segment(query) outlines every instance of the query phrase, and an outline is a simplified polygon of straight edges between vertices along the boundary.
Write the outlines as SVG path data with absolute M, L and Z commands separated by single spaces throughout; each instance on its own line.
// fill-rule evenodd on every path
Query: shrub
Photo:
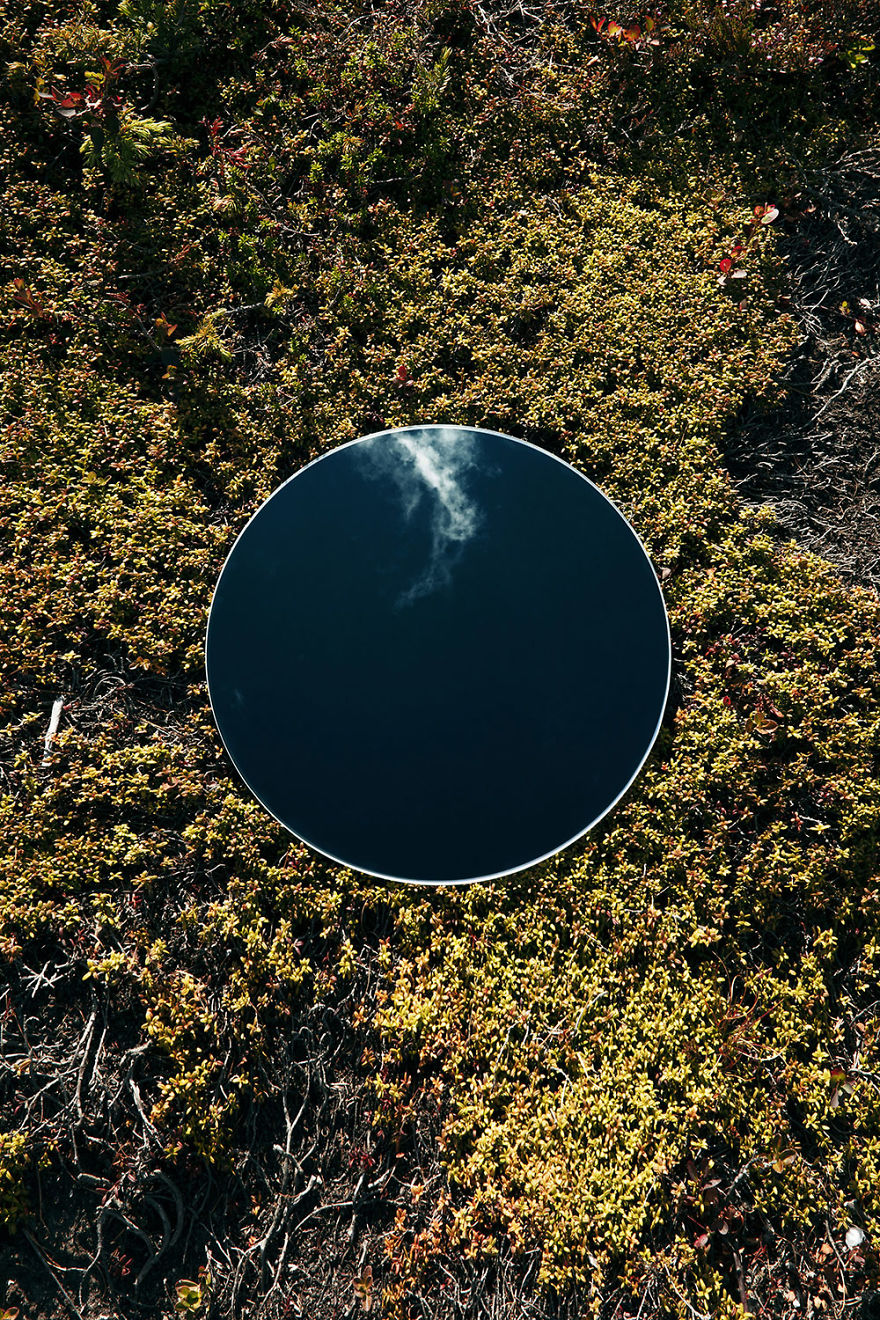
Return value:
M 0 1133 L 0 1226 L 13 1233 L 20 1220 L 29 1210 L 29 1201 L 25 1181 L 30 1162 L 27 1134 L 21 1131 Z

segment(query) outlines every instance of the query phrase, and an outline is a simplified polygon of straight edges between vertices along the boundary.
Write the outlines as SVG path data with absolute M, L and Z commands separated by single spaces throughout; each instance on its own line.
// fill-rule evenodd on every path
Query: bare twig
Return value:
M 54 702 L 44 742 L 44 753 L 41 765 L 45 766 L 50 763 L 52 746 L 57 733 L 64 704 L 64 698 L 57 698 Z

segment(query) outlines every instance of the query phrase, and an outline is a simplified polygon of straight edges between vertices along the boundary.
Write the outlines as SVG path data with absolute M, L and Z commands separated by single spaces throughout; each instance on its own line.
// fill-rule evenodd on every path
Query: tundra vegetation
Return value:
M 877 596 L 878 257 L 877 10 L 866 0 L 663 0 L 649 13 L 546 0 L 7 0 L 0 38 L 2 317 L 0 957 L 0 1316 L 251 1317 L 630 1317 L 874 1316 L 880 1285 L 880 865 L 880 607 Z M 212 587 L 235 536 L 267 493 L 309 459 L 364 432 L 422 420 L 482 425 L 529 439 L 573 463 L 617 500 L 646 544 L 662 580 L 674 637 L 674 690 L 653 755 L 626 799 L 582 841 L 526 873 L 465 889 L 414 890 L 335 867 L 285 834 L 241 787 L 220 746 L 207 702 L 202 647 Z

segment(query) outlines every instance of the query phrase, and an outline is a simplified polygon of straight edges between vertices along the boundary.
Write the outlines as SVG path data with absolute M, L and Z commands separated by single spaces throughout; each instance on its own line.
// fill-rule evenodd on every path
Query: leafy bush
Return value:
M 28 1195 L 23 1181 L 29 1166 L 30 1159 L 26 1132 L 0 1132 L 0 1224 L 6 1231 L 14 1231 L 20 1218 L 28 1211 Z

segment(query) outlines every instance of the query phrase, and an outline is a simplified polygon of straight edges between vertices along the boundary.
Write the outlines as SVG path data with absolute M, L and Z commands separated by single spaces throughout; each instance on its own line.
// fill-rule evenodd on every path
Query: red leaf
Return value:
M 719 270 L 725 274 L 731 270 L 732 264 L 732 260 L 729 258 L 724 258 L 719 263 Z
M 34 294 L 21 278 L 17 278 L 12 282 L 15 289 L 14 301 L 24 307 L 34 315 L 40 317 L 48 317 L 49 315 L 40 297 Z
M 58 113 L 65 118 L 71 118 L 80 113 L 85 101 L 83 94 L 78 92 L 74 92 L 64 95 L 53 88 L 51 98 Z

